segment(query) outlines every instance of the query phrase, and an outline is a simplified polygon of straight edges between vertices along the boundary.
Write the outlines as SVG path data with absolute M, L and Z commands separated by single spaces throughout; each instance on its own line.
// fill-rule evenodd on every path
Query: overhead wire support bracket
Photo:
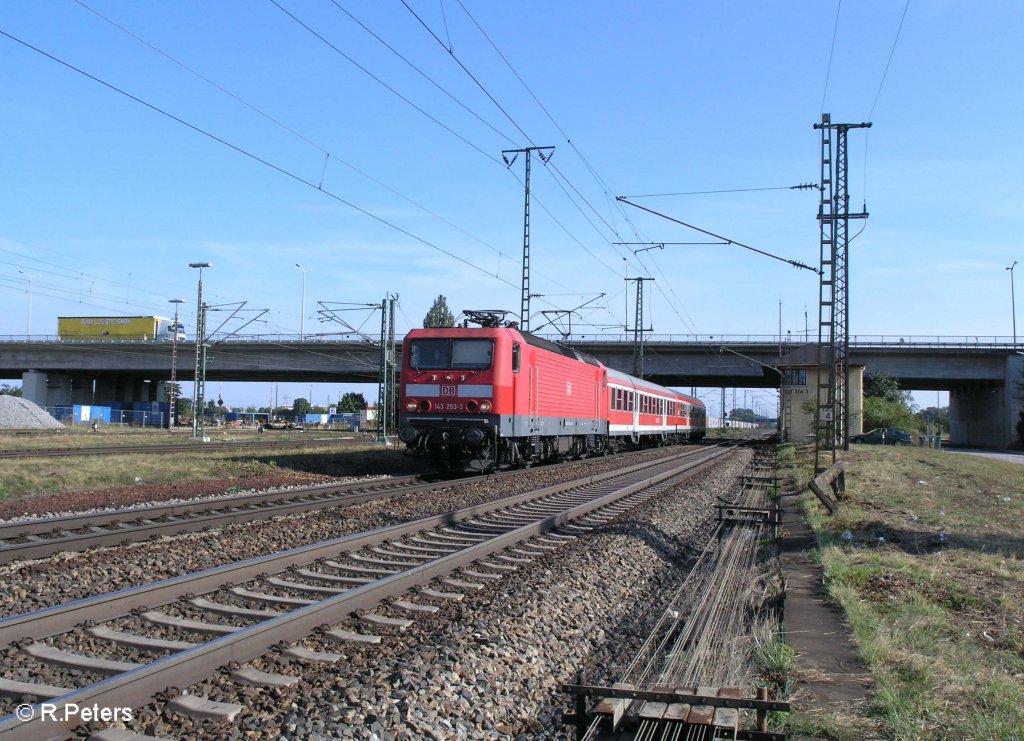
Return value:
M 626 196 L 617 196 L 616 200 L 623 203 L 707 235 L 724 241 L 726 245 L 735 245 L 770 258 L 790 265 L 796 268 L 810 271 L 820 275 L 819 270 L 799 261 L 788 259 L 731 239 L 675 218 L 665 214 L 629 201 Z

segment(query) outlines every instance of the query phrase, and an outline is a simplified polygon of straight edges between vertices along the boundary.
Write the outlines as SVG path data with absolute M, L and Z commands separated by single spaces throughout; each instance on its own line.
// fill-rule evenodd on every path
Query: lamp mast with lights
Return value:
M 306 274 L 312 269 L 306 268 L 297 263 L 294 265 L 302 271 L 302 289 L 300 301 L 300 341 L 304 340 L 304 301 L 306 278 Z
M 1017 263 L 1016 259 L 1011 266 L 1006 267 L 1006 270 L 1010 271 L 1011 287 L 1012 328 L 1013 332 L 1013 347 L 1015 351 L 1017 347 L 1017 335 L 1016 326 L 1015 303 L 1014 276 L 1014 269 Z
M 18 269 L 18 272 L 26 277 L 28 284 L 28 302 L 27 325 L 27 336 L 31 337 L 32 311 L 32 283 L 34 278 L 39 276 L 31 275 L 24 271 Z

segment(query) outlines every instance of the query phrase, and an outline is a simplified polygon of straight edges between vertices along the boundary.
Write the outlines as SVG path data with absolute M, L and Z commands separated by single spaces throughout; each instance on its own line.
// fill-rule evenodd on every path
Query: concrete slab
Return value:
M 798 654 L 798 666 L 804 670 L 811 670 L 816 677 L 813 681 L 801 682 L 800 686 L 810 698 L 803 704 L 815 707 L 841 706 L 847 708 L 866 699 L 873 684 L 870 674 L 861 659 L 840 610 L 830 602 L 823 585 L 820 566 L 810 559 L 810 551 L 817 543 L 805 520 L 800 500 L 800 492 L 789 492 L 782 497 L 782 526 L 784 534 L 780 560 L 787 583 L 785 607 L 785 640 Z

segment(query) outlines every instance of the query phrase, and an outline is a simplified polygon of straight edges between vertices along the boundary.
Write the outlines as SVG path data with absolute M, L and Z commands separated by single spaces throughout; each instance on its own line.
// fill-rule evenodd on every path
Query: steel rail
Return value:
M 145 445 L 62 448 L 17 449 L 0 451 L 0 458 L 18 458 L 68 456 L 109 455 L 145 453 L 155 453 L 208 452 L 212 450 L 229 450 L 241 448 L 256 448 L 311 447 L 335 443 L 348 443 L 346 438 L 305 438 L 307 439 L 224 441 L 220 442 L 179 444 L 175 443 Z M 360 441 L 368 445 L 372 444 L 370 440 Z
M 350 506 L 390 496 L 403 496 L 447 487 L 458 481 L 472 480 L 476 481 L 527 475 L 527 470 L 511 470 L 458 479 L 424 481 L 418 475 L 295 488 L 288 490 L 218 497 L 196 501 L 123 508 L 48 518 L 17 520 L 0 524 L 0 565 L 14 561 L 42 558 L 64 551 L 82 551 L 92 547 L 114 546 L 161 536 L 192 532 L 233 524 L 341 506 Z M 560 466 L 574 465 L 574 461 Z
M 0 541 L 9 541 L 0 547 L 0 565 L 19 559 L 41 558 L 63 551 L 80 551 L 93 547 L 118 545 L 128 542 L 136 542 L 160 535 L 172 535 L 232 524 L 341 506 L 349 506 L 377 499 L 426 491 L 450 484 L 418 481 L 416 476 L 367 481 L 237 496 L 230 496 L 198 501 L 115 510 L 54 518 L 18 521 L 0 525 Z M 38 537 L 56 531 L 64 533 L 50 539 Z M 9 542 L 23 536 L 31 536 L 26 542 Z M 90 532 L 74 532 L 90 527 Z
M 609 480 L 661 464 L 697 454 L 693 451 L 686 452 L 650 463 L 635 464 L 626 468 L 558 484 L 506 498 L 482 503 L 470 507 L 387 527 L 344 536 L 275 553 L 121 590 L 6 618 L 0 621 L 0 645 L 6 645 L 29 637 L 40 638 L 56 635 L 86 621 L 101 622 L 125 615 L 140 607 L 152 607 L 171 602 L 186 594 L 204 594 L 218 589 L 226 582 L 242 583 L 265 573 L 275 573 L 294 567 L 303 567 L 340 552 L 350 552 L 379 541 L 396 539 L 446 524 L 451 524 L 587 484 Z
M 399 530 L 406 534 L 423 530 L 426 523 L 460 522 L 488 510 L 498 509 L 613 478 L 626 478 L 624 486 L 451 554 L 242 629 L 70 693 L 52 701 L 57 719 L 43 720 L 38 706 L 31 720 L 23 721 L 12 715 L 0 720 L 0 740 L 11 741 L 64 738 L 81 723 L 74 714 L 62 720 L 64 707 L 138 707 L 169 686 L 186 686 L 204 679 L 225 663 L 251 661 L 281 642 L 294 642 L 308 635 L 317 627 L 339 622 L 355 612 L 373 607 L 388 598 L 399 596 L 414 587 L 423 586 L 458 569 L 660 483 L 706 466 L 732 449 L 707 449 L 700 455 L 680 455 L 651 464 L 630 467 L 628 475 L 620 471 L 543 489 L 492 503 L 421 520 L 406 525 L 372 531 L 376 536 L 387 531 L 389 539 Z M 629 475 L 641 469 L 669 468 L 631 482 Z M 80 611 L 84 601 L 71 604 L 74 623 L 85 619 Z M 364 536 L 348 536 L 327 543 L 350 545 Z M 265 559 L 252 559 L 263 562 L 257 568 L 266 570 Z M 697 458 L 680 463 L 679 458 Z

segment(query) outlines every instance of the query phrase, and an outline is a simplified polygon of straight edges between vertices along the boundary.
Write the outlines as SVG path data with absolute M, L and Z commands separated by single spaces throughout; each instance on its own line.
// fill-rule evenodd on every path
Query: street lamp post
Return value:
M 721 345 L 719 350 L 731 353 L 754 363 L 772 371 L 779 375 L 779 394 L 777 420 L 780 439 L 784 442 L 785 433 L 784 412 L 784 403 L 783 398 L 785 391 L 784 372 L 779 368 L 768 365 L 748 356 L 730 349 Z
M 302 271 L 302 290 L 300 304 L 300 341 L 304 340 L 304 299 L 306 279 L 306 273 L 310 271 L 310 268 L 306 268 L 297 263 L 294 265 Z
M 168 429 L 173 431 L 176 426 L 176 401 L 177 397 L 176 368 L 177 343 L 179 330 L 179 306 L 185 302 L 178 298 L 169 300 L 169 302 L 175 305 L 174 323 L 172 327 L 172 347 L 171 370 L 171 385 L 169 399 L 169 418 Z
M 190 268 L 199 269 L 196 342 L 195 379 L 193 399 L 193 415 L 192 436 L 194 440 L 206 441 L 203 428 L 203 410 L 205 390 L 206 360 L 205 328 L 206 314 L 206 306 L 203 301 L 202 269 L 211 268 L 212 264 L 205 262 L 189 263 Z
M 1015 260 L 1012 265 L 1006 268 L 1006 270 L 1010 271 L 1011 285 L 1011 297 L 1012 317 L 1013 339 L 1013 347 L 1016 351 L 1017 343 L 1016 321 L 1015 310 L 1014 271 L 1017 261 Z
M 29 328 L 26 334 L 30 337 L 32 337 L 32 279 L 40 276 L 36 275 L 31 275 L 24 270 L 19 270 L 17 271 L 29 279 Z

